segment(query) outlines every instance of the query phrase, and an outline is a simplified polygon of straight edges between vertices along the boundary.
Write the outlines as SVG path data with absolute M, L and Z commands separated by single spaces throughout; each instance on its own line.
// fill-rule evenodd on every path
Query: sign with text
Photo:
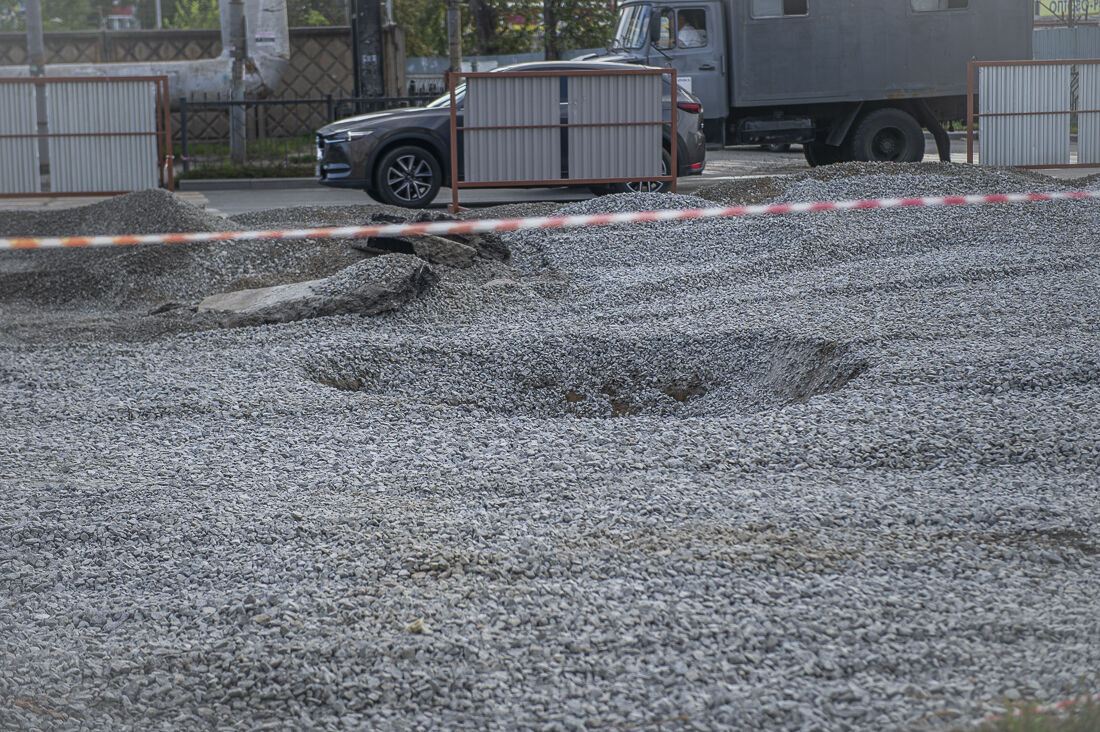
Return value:
M 1036 17 L 1067 19 L 1071 16 L 1075 18 L 1100 18 L 1100 0 L 1036 0 Z

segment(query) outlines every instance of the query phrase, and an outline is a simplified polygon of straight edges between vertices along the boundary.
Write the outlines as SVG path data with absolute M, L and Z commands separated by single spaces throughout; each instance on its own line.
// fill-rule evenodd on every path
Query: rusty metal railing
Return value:
M 1092 92 L 1083 96 L 1096 108 L 1081 108 L 1078 100 L 1082 98 L 1077 90 L 1072 89 L 1075 67 L 1091 67 L 1093 74 L 1100 71 L 1100 59 L 1065 60 L 1015 61 L 971 61 L 968 65 L 967 108 L 967 163 L 974 164 L 974 155 L 976 123 L 981 119 L 993 120 L 1011 118 L 1045 118 L 1049 122 L 1053 117 L 1066 116 L 1064 139 L 1042 140 L 1031 144 L 1065 144 L 1066 158 L 1065 162 L 1014 165 L 1013 167 L 1032 169 L 1091 168 L 1100 167 L 1100 156 L 1095 160 L 1081 162 L 1083 141 L 1090 152 L 1100 153 L 1100 98 Z M 982 112 L 976 109 L 975 99 L 979 96 L 978 75 L 982 69 L 1027 68 L 1045 68 L 1057 66 L 1067 67 L 1066 89 L 1053 91 L 1048 85 L 1031 81 L 1024 84 L 1025 89 L 1015 89 L 1023 97 L 1036 90 L 1047 95 L 1063 92 L 1068 103 L 1062 108 L 1033 110 Z M 1071 118 L 1077 115 L 1078 123 L 1078 162 L 1071 162 L 1069 147 L 1071 139 Z M 1081 136 L 1081 115 L 1097 115 L 1096 120 L 1085 126 L 1086 133 L 1095 132 L 1096 140 L 1083 140 Z M 982 131 L 983 144 L 988 140 L 989 128 Z
M 38 130 L 22 133 L 0 133 L 0 139 L 32 139 L 40 141 L 52 139 L 91 139 L 141 137 L 155 137 L 157 153 L 155 162 L 159 185 L 170 190 L 174 190 L 174 163 L 171 133 L 170 105 L 167 76 L 69 77 L 53 77 L 43 76 L 26 78 L 0 78 L 0 84 L 16 84 L 33 85 L 40 88 L 55 84 L 102 84 L 114 82 L 148 82 L 154 85 L 155 103 L 154 121 L 155 129 L 137 131 L 99 130 L 56 132 L 49 131 L 50 120 L 47 120 L 47 131 Z M 67 191 L 37 191 L 0 193 L 0 197 L 8 198 L 34 196 L 62 197 L 104 195 L 115 195 L 129 191 L 122 190 Z
M 451 210 L 459 210 L 459 189 L 510 187 L 523 186 L 528 187 L 574 185 L 601 185 L 637 182 L 668 182 L 672 191 L 676 191 L 678 167 L 677 97 L 678 93 L 676 69 L 639 68 L 635 69 L 605 69 L 601 70 L 569 69 L 537 71 L 487 72 L 448 72 L 447 80 L 450 96 L 450 163 L 452 198 Z M 504 131 L 585 128 L 654 127 L 661 129 L 668 126 L 670 132 L 669 155 L 670 161 L 668 174 L 621 177 L 514 179 L 466 181 L 460 176 L 459 147 L 460 133 L 480 131 Z M 666 76 L 670 77 L 669 98 L 669 119 L 620 119 L 612 121 L 575 123 L 558 119 L 553 123 L 491 125 L 477 126 L 466 124 L 469 105 L 464 108 L 463 124 L 459 124 L 457 104 L 458 79 L 485 78 L 497 79 L 516 78 L 564 78 L 587 77 L 646 76 Z M 559 95 L 556 99 L 556 104 L 561 102 Z M 663 141 L 663 133 L 657 136 Z

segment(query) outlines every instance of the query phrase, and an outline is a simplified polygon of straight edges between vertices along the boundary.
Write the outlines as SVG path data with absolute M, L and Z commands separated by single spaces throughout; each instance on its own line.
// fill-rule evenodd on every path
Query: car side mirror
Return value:
M 661 23 L 660 25 L 661 17 L 659 16 L 651 17 L 651 20 L 649 30 L 649 40 L 652 45 L 656 45 L 660 42 L 661 36 Z

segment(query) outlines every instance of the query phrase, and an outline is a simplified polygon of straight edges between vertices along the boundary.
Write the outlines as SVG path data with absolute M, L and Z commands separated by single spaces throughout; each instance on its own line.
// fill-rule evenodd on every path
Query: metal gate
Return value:
M 967 147 L 968 164 L 974 162 L 975 123 L 980 120 L 978 159 L 981 164 L 1033 168 L 1091 167 L 1100 166 L 1100 59 L 1082 60 L 975 62 L 969 63 Z M 1077 153 L 1072 153 L 1072 126 L 1077 123 Z
M 66 196 L 77 195 L 109 195 L 158 186 L 174 188 L 167 76 L 68 78 L 64 77 L 0 78 L 0 197 L 32 195 Z
M 452 209 L 458 209 L 458 189 L 518 186 L 590 185 L 640 181 L 669 182 L 675 192 L 677 165 L 676 101 L 671 91 L 677 88 L 675 69 L 638 68 L 597 70 L 577 69 L 534 71 L 450 73 L 449 81 L 451 100 L 451 169 Z M 663 170 L 662 143 L 664 127 L 670 129 L 669 170 Z M 669 119 L 663 119 L 664 96 L 669 96 Z M 458 78 L 466 78 L 464 94 L 457 89 Z

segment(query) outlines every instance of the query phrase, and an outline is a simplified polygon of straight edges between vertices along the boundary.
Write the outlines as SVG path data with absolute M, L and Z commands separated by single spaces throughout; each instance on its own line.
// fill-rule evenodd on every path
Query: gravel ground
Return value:
M 103 292 L 12 291 L 51 270 L 51 252 L 0 255 L 0 427 L 9 447 L 0 456 L 0 728 L 356 728 L 941 729 L 981 716 L 1013 698 L 1060 699 L 1100 684 L 1100 325 L 1097 202 L 1060 202 L 970 209 L 879 211 L 510 234 L 513 260 L 446 272 L 431 293 L 394 313 L 225 330 L 187 323 L 188 314 L 144 316 L 157 297 L 195 296 L 197 257 L 130 280 L 141 294 L 118 300 L 119 280 L 89 252 L 74 280 L 104 277 Z M 830 174 L 792 177 L 769 195 L 787 201 L 1028 189 L 1037 181 L 1019 173 L 952 166 L 840 166 Z M 626 195 L 568 205 L 565 214 L 700 204 L 690 197 Z M 138 342 L 103 324 L 143 320 L 169 324 Z M 202 254 L 219 262 L 233 244 Z M 308 211 L 280 216 L 320 223 Z

